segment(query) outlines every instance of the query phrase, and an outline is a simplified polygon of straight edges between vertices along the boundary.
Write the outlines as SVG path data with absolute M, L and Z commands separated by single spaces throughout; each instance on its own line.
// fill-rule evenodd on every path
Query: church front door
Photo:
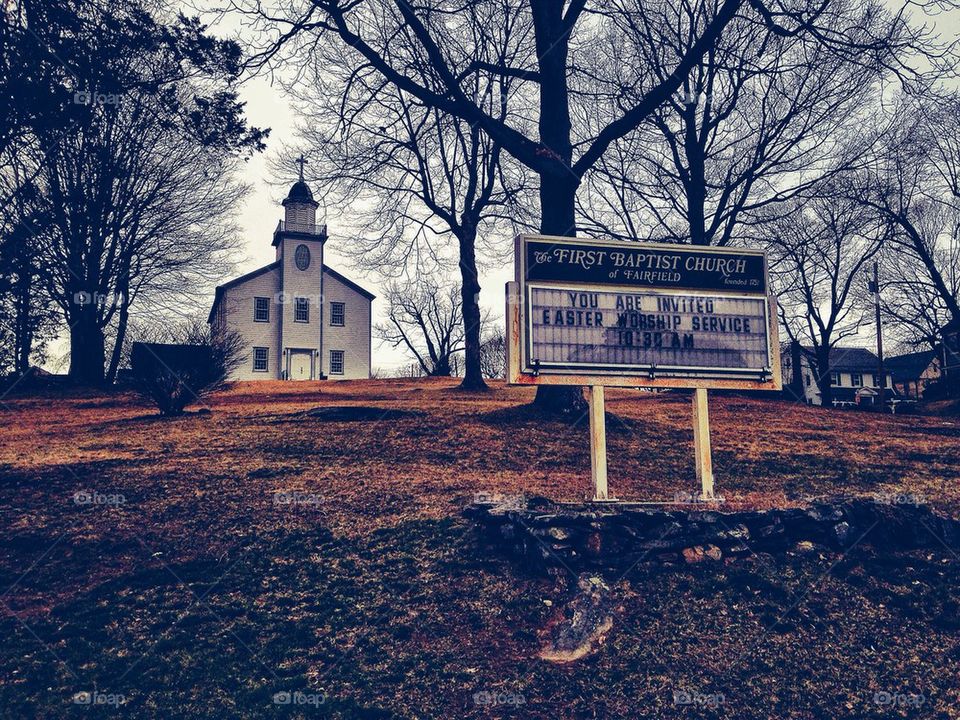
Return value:
M 313 380 L 313 352 L 306 350 L 291 350 L 289 358 L 290 368 L 288 377 L 292 380 Z

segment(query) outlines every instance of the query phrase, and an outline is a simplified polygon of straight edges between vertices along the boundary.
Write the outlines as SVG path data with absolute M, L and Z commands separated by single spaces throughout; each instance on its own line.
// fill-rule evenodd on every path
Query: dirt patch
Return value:
M 419 411 L 370 406 L 322 406 L 300 413 L 295 416 L 322 420 L 328 422 L 386 422 L 410 418 L 421 418 L 426 414 Z

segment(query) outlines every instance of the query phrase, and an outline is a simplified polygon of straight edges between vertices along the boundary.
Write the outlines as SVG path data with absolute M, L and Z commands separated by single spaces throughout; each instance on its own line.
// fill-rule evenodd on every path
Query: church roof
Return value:
M 208 324 L 213 321 L 214 315 L 225 291 L 240 284 L 280 267 L 280 260 L 238 277 L 223 284 L 216 287 L 215 296 L 208 318 Z
M 376 296 L 368 291 L 364 288 L 328 266 L 324 264 L 323 271 L 342 283 L 355 291 L 359 294 L 372 301 Z
M 300 201 L 313 202 L 314 200 L 312 192 L 307 184 L 301 179 L 294 183 L 290 190 L 286 199 L 288 201 Z

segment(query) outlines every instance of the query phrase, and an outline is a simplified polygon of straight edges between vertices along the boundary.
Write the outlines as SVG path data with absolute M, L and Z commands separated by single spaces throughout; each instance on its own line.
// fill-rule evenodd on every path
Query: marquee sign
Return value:
M 695 465 L 703 501 L 715 501 L 710 441 L 707 389 L 712 388 L 781 390 L 776 301 L 768 292 L 766 255 L 760 250 L 587 240 L 522 234 L 515 241 L 516 282 L 507 283 L 507 379 L 509 384 L 589 386 L 591 472 L 596 502 L 612 500 L 607 485 L 604 385 L 692 388 Z
M 780 389 L 775 300 L 769 296 L 765 254 L 758 250 L 519 236 L 516 242 L 516 281 L 508 291 L 508 317 L 515 321 L 510 333 L 509 381 L 516 384 L 640 385 L 675 387 Z

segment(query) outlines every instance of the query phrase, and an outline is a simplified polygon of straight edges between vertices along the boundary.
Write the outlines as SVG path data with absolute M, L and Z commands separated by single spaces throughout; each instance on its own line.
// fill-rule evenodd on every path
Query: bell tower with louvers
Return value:
M 282 292 L 278 298 L 281 327 L 280 345 L 281 349 L 280 366 L 283 377 L 292 378 L 304 377 L 317 378 L 322 376 L 320 350 L 323 344 L 323 250 L 327 235 L 325 226 L 316 226 L 316 214 L 318 205 L 303 178 L 304 158 L 300 156 L 300 176 L 283 201 L 285 216 L 275 229 L 273 242 L 279 267 Z

